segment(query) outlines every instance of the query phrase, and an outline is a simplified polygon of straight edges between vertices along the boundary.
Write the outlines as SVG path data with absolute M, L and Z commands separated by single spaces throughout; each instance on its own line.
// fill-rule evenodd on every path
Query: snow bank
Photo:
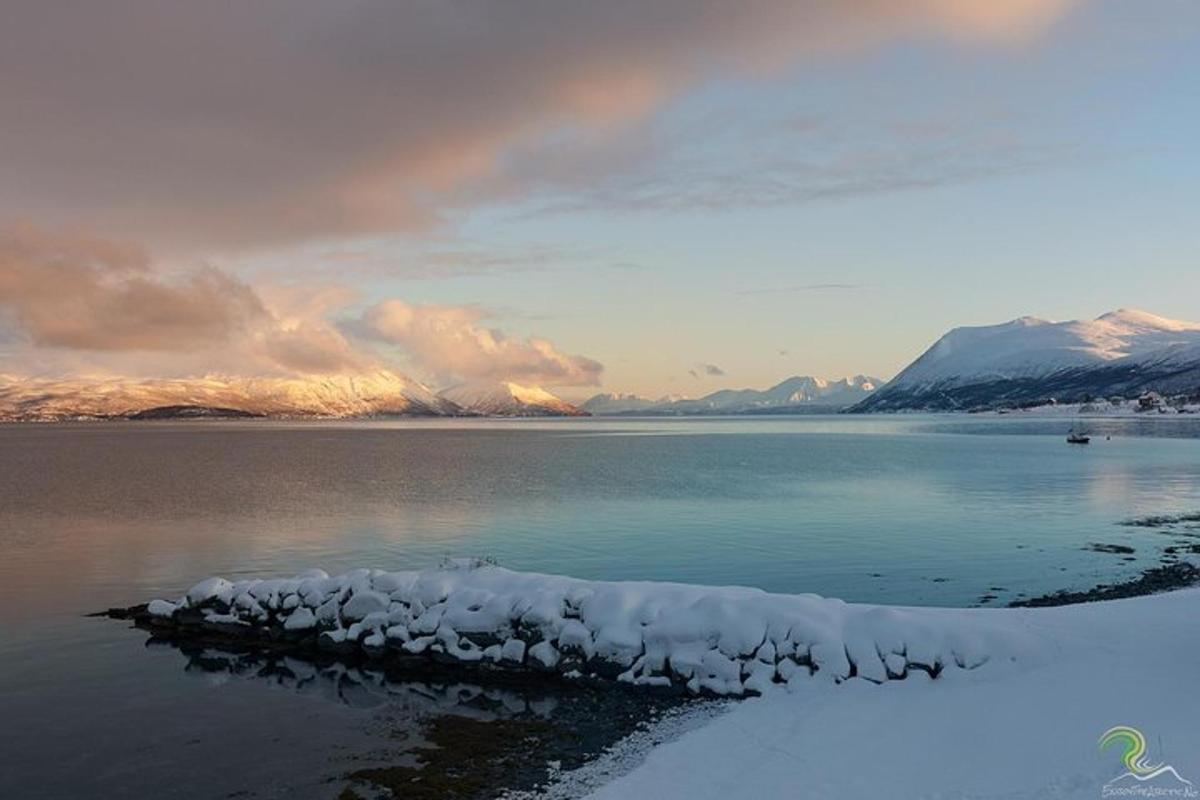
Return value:
M 776 797 L 844 799 L 905 798 L 935 800 L 1091 800 L 1102 797 L 1200 797 L 1200 726 L 1197 722 L 1195 688 L 1200 668 L 1200 588 L 1166 594 L 1055 608 L 971 610 L 971 618 L 1021 627 L 1039 658 L 1022 659 L 1004 669 L 946 670 L 937 682 L 920 675 L 874 687 L 855 679 L 835 688 L 815 681 L 792 693 L 776 687 L 765 696 L 733 704 L 729 712 L 652 750 L 641 765 L 597 790 L 592 800 L 652 797 L 661 800 L 721 800 Z M 1170 765 L 1174 772 L 1148 779 L 1130 774 L 1118 748 L 1100 749 L 1099 738 L 1113 726 L 1134 726 L 1147 738 L 1146 760 Z M 589 764 L 563 784 L 592 786 Z
M 733 696 L 762 693 L 773 685 L 815 680 L 838 683 L 854 678 L 874 684 L 904 678 L 916 672 L 928 678 L 1036 657 L 1022 612 L 878 607 L 850 604 L 813 595 L 781 595 L 745 588 L 635 582 L 598 582 L 512 571 L 484 564 L 463 562 L 432 571 L 392 572 L 363 569 L 332 577 L 317 569 L 287 579 L 231 581 L 213 577 L 201 582 L 176 601 L 155 600 L 147 610 L 155 624 L 219 631 L 228 635 L 274 639 L 375 659 L 417 657 L 494 669 L 520 669 L 561 674 L 568 678 L 609 679 L 640 686 L 679 687 L 691 692 Z

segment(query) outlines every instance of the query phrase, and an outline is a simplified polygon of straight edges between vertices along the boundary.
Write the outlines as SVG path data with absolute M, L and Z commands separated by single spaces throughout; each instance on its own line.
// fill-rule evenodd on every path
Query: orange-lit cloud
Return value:
M 425 228 L 438 223 L 448 209 L 527 192 L 530 186 L 506 170 L 505 157 L 516 149 L 534 148 L 550 131 L 577 129 L 587 139 L 645 117 L 667 100 L 714 76 L 771 72 L 805 56 L 850 51 L 901 38 L 942 38 L 967 44 L 1020 42 L 1044 29 L 1067 11 L 1071 0 L 748 0 L 739 4 L 683 0 L 585 2 L 331 3 L 320 0 L 270 0 L 253 3 L 177 3 L 135 0 L 71 4 L 12 0 L 0 32 L 0 219 L 20 216 L 54 224 L 77 224 L 149 241 L 209 248 L 288 242 L 316 237 Z M 579 180 L 578 171 L 563 159 L 565 179 Z
M 473 306 L 415 306 L 393 298 L 374 304 L 351 323 L 338 322 L 359 299 L 354 291 L 335 285 L 254 287 L 212 266 L 165 275 L 141 248 L 89 236 L 56 234 L 29 227 L 0 230 L 0 373 L 29 374 L 111 373 L 171 377 L 216 373 L 235 375 L 312 375 L 353 373 L 405 363 L 416 365 L 424 375 L 445 380 L 492 378 L 565 385 L 596 384 L 603 366 L 587 357 L 565 354 L 549 341 L 538 337 L 516 338 L 480 324 L 489 314 Z M 383 342 L 395 349 L 381 353 Z
M 598 385 L 603 365 L 583 356 L 564 354 L 547 340 L 535 337 L 522 339 L 510 337 L 499 330 L 479 324 L 489 316 L 485 310 L 470 306 L 414 305 L 398 300 L 387 300 L 371 306 L 351 328 L 364 337 L 398 345 L 426 370 L 440 376 L 444 381 L 486 379 L 510 379 L 520 382 L 558 386 Z
M 0 307 L 6 308 L 33 345 L 84 350 L 176 350 L 220 344 L 267 319 L 267 311 L 251 288 L 217 270 L 203 267 L 171 281 L 152 272 L 147 254 L 137 247 L 81 235 L 52 235 L 28 226 L 0 231 Z

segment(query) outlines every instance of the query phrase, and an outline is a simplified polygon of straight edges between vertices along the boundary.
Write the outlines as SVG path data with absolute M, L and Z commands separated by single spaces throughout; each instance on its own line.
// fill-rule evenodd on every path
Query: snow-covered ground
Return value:
M 717 798 L 958 798 L 1020 800 L 1113 797 L 1197 797 L 1200 786 L 1200 706 L 1195 697 L 1200 668 L 1200 588 L 1163 595 L 1050 609 L 977 609 L 965 613 L 989 624 L 998 623 L 1023 633 L 1034 657 L 971 671 L 951 670 L 932 681 L 917 672 L 904 681 L 875 684 L 853 679 L 837 685 L 816 680 L 735 704 L 730 712 L 653 750 L 639 767 L 595 791 L 594 800 L 652 797 L 657 800 Z M 1167 772 L 1145 782 L 1127 774 L 1119 744 L 1100 751 L 1099 737 L 1114 726 L 1132 726 L 1146 736 L 1148 763 L 1169 766 L 1192 787 Z
M 289 579 L 231 583 L 215 577 L 201 582 L 177 602 L 154 601 L 148 611 L 158 619 L 184 625 L 203 617 L 224 626 L 267 626 L 380 655 L 390 649 L 480 664 L 601 677 L 729 695 L 761 693 L 692 725 L 673 717 L 670 730 L 642 737 L 642 745 L 569 774 L 552 797 L 576 796 L 599 785 L 598 800 L 625 798 L 983 798 L 1200 797 L 1200 705 L 1195 698 L 1200 669 L 1200 588 L 1120 601 L 1041 609 L 902 608 L 852 604 L 810 595 L 779 595 L 746 588 L 590 581 L 510 571 L 476 562 L 417 572 L 356 571 L 332 578 L 317 570 Z M 1115 744 L 1102 752 L 1098 740 L 1116 727 Z
M 1063 403 L 1052 405 L 1043 405 L 1022 409 L 1013 409 L 1000 411 L 980 412 L 995 415 L 1076 417 L 1141 417 L 1154 418 L 1164 415 L 1173 416 L 1183 414 L 1200 414 L 1200 403 L 1181 403 L 1177 405 L 1164 404 L 1147 409 L 1140 408 L 1137 400 L 1124 400 L 1118 405 L 1106 400 L 1089 403 Z

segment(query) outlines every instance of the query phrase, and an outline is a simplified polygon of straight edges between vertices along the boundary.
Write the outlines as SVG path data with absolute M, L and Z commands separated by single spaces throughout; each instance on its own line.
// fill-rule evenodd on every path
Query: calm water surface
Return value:
M 1064 418 L 908 417 L 330 423 L 210 422 L 0 426 L 0 797 L 236 796 L 334 796 L 328 780 L 353 763 L 393 757 L 379 748 L 381 725 L 392 731 L 426 707 L 436 710 L 458 702 L 442 687 L 379 687 L 327 675 L 308 681 L 256 675 L 259 668 L 206 662 L 168 648 L 144 648 L 145 636 L 114 622 L 81 618 L 87 612 L 180 593 L 202 576 L 283 575 L 316 565 L 332 571 L 362 566 L 396 569 L 430 566 L 446 556 L 486 555 L 509 567 L 602 579 L 646 579 L 757 586 L 772 591 L 822 593 L 854 601 L 962 605 L 1111 582 L 1156 564 L 1167 537 L 1119 523 L 1135 517 L 1200 511 L 1200 422 L 1185 418 L 1095 421 L 1090 447 L 1066 446 Z M 1134 547 L 1132 557 L 1092 552 L 1090 542 Z M 491 697 L 501 707 L 521 707 L 521 698 Z

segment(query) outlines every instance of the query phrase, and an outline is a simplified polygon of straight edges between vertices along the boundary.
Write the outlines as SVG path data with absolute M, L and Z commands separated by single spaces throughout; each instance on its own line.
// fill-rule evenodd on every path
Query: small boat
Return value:
M 1085 432 L 1072 429 L 1068 434 L 1066 440 L 1070 444 L 1088 444 L 1090 441 L 1090 436 Z

